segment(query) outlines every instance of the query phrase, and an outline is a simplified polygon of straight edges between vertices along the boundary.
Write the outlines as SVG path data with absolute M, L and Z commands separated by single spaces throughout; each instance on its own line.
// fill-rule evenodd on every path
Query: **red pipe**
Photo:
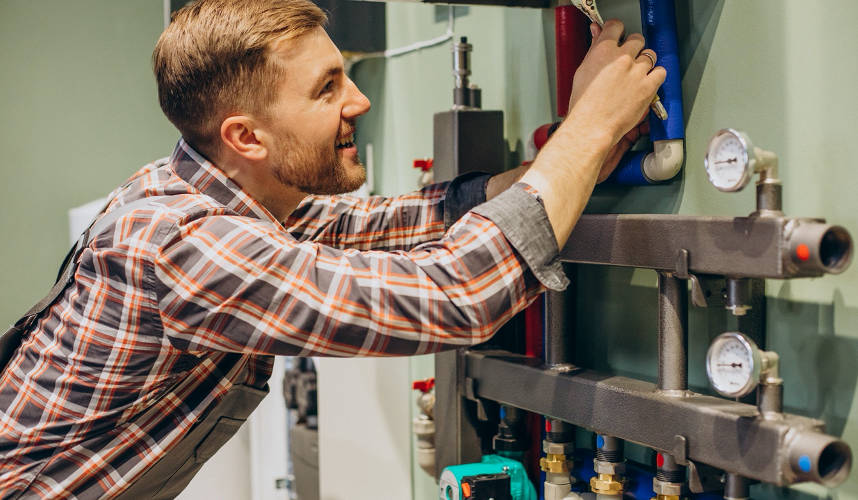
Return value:
M 544 294 L 538 297 L 525 311 L 525 355 L 539 359 L 543 358 L 543 323 L 544 313 L 543 309 L 544 299 Z M 540 461 L 542 449 L 542 416 L 535 413 L 528 413 L 527 425 L 530 430 L 530 437 L 531 441 L 528 453 L 528 458 L 524 462 L 525 468 L 531 481 L 537 486 L 537 491 L 541 486 L 540 469 Z
M 555 8 L 556 75 L 557 83 L 557 115 L 562 117 L 567 115 L 572 87 L 573 78 L 575 73 L 586 55 L 589 45 L 589 19 L 573 5 L 565 5 Z

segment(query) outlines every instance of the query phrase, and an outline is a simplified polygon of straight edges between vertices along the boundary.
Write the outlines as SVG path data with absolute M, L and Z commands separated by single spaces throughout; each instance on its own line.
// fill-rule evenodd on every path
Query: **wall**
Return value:
M 748 132 L 757 146 L 778 153 L 784 184 L 784 209 L 788 215 L 828 218 L 858 236 L 858 205 L 853 194 L 858 175 L 853 167 L 851 144 L 858 133 L 858 60 L 852 52 L 854 27 L 858 21 L 858 4 L 851 0 L 821 0 L 810 3 L 799 0 L 677 0 L 687 130 L 686 167 L 681 177 L 662 186 L 646 188 L 599 187 L 588 207 L 588 212 L 619 212 L 746 215 L 754 209 L 753 186 L 738 194 L 720 193 L 708 183 L 701 160 L 708 140 L 719 128 L 732 127 Z M 782 359 L 787 410 L 826 420 L 829 431 L 858 448 L 858 421 L 855 398 L 858 362 L 858 271 L 854 268 L 843 274 L 819 279 L 768 283 L 768 348 L 778 351 Z M 375 144 L 376 191 L 386 195 L 414 189 L 418 173 L 410 169 L 411 160 L 432 154 L 431 115 L 450 106 L 452 84 L 450 51 L 445 45 L 386 61 L 365 61 L 355 68 L 355 80 L 373 102 L 373 111 L 358 123 L 358 140 Z M 550 14 L 532 10 L 469 6 L 456 21 L 456 36 L 466 36 L 474 45 L 472 82 L 483 87 L 484 109 L 504 109 L 510 150 L 517 151 L 535 126 L 550 120 L 553 24 Z M 581 267 L 576 271 L 581 292 L 579 310 L 592 311 L 578 319 L 578 338 L 578 363 L 652 381 L 656 375 L 656 276 L 651 271 Z M 392 3 L 388 4 L 389 48 L 444 33 L 446 7 Z M 712 338 L 736 325 L 724 311 L 691 309 L 690 383 L 698 390 L 709 391 L 703 367 L 706 348 Z M 805 495 L 835 498 L 858 498 L 858 474 L 853 474 L 846 484 L 832 491 L 810 484 L 783 490 L 767 486 L 754 487 L 753 496 L 765 498 L 795 498 Z M 599 0 L 602 14 L 622 18 L 632 32 L 640 29 L 638 3 L 633 0 Z M 432 484 L 415 468 L 415 498 L 433 498 Z M 432 373 L 432 363 L 422 359 L 412 361 L 412 379 Z
M 164 21 L 161 0 L 130 1 L 82 0 L 77 2 L 0 0 L 0 170 L 5 178 L 0 187 L 0 257 L 0 323 L 10 323 L 48 290 L 67 243 L 66 209 L 104 195 L 145 162 L 169 154 L 177 135 L 158 110 L 148 59 Z M 852 31 L 858 20 L 858 4 L 850 0 L 817 0 L 811 4 L 798 0 L 677 0 L 688 127 L 687 168 L 682 178 L 664 186 L 642 189 L 599 189 L 590 211 L 671 212 L 690 214 L 746 214 L 753 209 L 752 193 L 724 194 L 709 186 L 701 167 L 705 142 L 718 129 L 729 125 L 747 131 L 761 147 L 780 154 L 786 212 L 793 215 L 826 217 L 858 235 L 858 212 L 852 186 L 858 179 L 851 162 L 851 142 L 858 133 L 858 74 Z M 769 284 L 769 347 L 779 351 L 785 364 L 786 404 L 790 411 L 826 419 L 831 432 L 858 446 L 855 393 L 858 374 L 858 271 L 853 269 L 838 277 Z M 431 115 L 451 105 L 450 53 L 445 46 L 387 61 L 366 61 L 355 67 L 355 79 L 373 101 L 375 109 L 359 123 L 358 140 L 374 142 L 376 153 L 376 192 L 391 194 L 414 189 L 417 175 L 409 166 L 414 158 L 431 155 Z M 552 25 L 548 13 L 533 10 L 471 7 L 459 10 L 455 31 L 475 44 L 472 81 L 484 87 L 484 107 L 505 110 L 507 135 L 515 152 L 534 127 L 551 119 Z M 640 271 L 579 268 L 578 273 L 587 309 L 598 312 L 580 319 L 579 329 L 599 334 L 580 339 L 579 356 L 595 367 L 651 379 L 655 376 L 654 313 L 655 275 Z M 446 7 L 390 3 L 387 36 L 391 48 L 442 34 L 446 25 Z M 707 341 L 729 326 L 719 311 L 692 311 L 691 382 L 704 388 L 703 355 Z M 811 485 L 785 490 L 757 487 L 755 496 L 794 498 L 805 494 L 842 499 L 858 498 L 858 473 L 843 486 L 831 491 Z M 637 3 L 632 0 L 599 0 L 603 12 L 637 25 Z M 430 484 L 418 469 L 415 498 L 432 498 Z M 411 379 L 431 373 L 431 362 L 422 359 L 412 365 Z

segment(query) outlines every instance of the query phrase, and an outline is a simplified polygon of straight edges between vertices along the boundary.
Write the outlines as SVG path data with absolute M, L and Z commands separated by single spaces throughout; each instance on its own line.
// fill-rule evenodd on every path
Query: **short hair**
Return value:
M 297 37 L 325 24 L 328 16 L 309 0 L 198 0 L 175 13 L 170 24 L 160 37 L 153 53 L 153 67 L 158 88 L 159 103 L 166 116 L 191 146 L 210 158 L 217 152 L 220 124 L 231 113 L 247 112 L 266 117 L 268 108 L 276 102 L 277 80 L 285 76 L 285 68 L 270 59 L 271 50 L 276 43 Z

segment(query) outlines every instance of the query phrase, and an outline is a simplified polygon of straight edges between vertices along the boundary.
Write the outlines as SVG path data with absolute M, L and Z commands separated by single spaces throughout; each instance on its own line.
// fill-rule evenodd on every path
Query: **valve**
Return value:
M 430 185 L 434 182 L 434 176 L 432 171 L 433 163 L 433 158 L 425 157 L 422 159 L 415 159 L 413 163 L 413 168 L 420 169 L 422 173 L 418 181 L 418 186 L 421 188 Z
M 422 392 L 416 402 L 421 411 L 420 415 L 412 419 L 412 431 L 417 439 L 415 451 L 417 462 L 424 471 L 433 476 L 435 472 L 435 430 L 434 413 L 435 395 L 431 392 L 435 384 L 435 379 L 432 377 L 412 382 L 412 389 Z

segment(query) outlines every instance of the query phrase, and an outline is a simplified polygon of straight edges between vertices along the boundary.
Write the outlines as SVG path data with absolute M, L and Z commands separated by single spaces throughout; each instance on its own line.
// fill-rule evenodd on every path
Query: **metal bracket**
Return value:
M 724 292 L 726 288 L 726 279 L 720 276 L 708 275 L 699 275 L 689 273 L 689 252 L 685 249 L 681 249 L 677 251 L 675 276 L 681 279 L 690 281 L 691 285 L 691 300 L 694 305 L 701 308 L 712 307 L 724 307 L 725 303 Z
M 689 490 L 693 493 L 715 492 L 724 490 L 723 477 L 724 471 L 715 467 L 704 464 L 699 464 L 692 461 L 688 461 L 688 482 Z
M 490 421 L 483 400 L 476 396 L 476 381 L 472 378 L 466 376 L 464 385 L 465 389 L 465 396 L 467 399 L 476 403 L 477 411 L 477 416 L 480 421 Z
M 688 464 L 687 453 L 687 441 L 685 437 L 680 435 L 675 435 L 674 440 L 672 454 L 677 464 L 684 466 Z

